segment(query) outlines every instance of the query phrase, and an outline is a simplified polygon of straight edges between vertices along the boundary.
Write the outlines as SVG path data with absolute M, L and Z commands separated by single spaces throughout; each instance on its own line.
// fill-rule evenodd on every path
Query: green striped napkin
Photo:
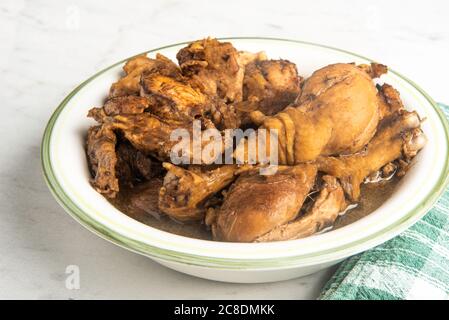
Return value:
M 400 235 L 385 243 L 365 252 L 352 257 L 343 262 L 339 268 L 324 287 L 318 299 L 328 300 L 333 299 L 340 300 L 354 299 L 358 300 L 365 299 L 449 299 L 449 187 L 433 208 L 418 222 Z M 449 119 L 449 107 L 441 104 L 439 105 Z

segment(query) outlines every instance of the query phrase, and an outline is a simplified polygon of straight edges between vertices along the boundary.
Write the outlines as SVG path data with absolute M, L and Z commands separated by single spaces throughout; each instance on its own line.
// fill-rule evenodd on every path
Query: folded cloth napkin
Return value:
M 379 246 L 345 260 L 325 286 L 318 298 L 323 300 L 374 299 L 449 299 L 449 189 L 448 187 L 437 203 L 423 218 L 410 228 L 396 237 Z M 439 104 L 445 114 L 449 119 L 449 106 Z

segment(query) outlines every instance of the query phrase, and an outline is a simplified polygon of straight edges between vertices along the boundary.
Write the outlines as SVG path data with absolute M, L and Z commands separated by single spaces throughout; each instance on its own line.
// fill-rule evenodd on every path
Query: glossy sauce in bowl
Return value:
M 142 183 L 133 188 L 122 188 L 117 197 L 109 200 L 116 208 L 128 216 L 142 223 L 160 230 L 187 237 L 206 240 L 213 240 L 210 231 L 203 222 L 183 222 L 175 221 L 158 210 L 158 196 L 159 190 L 162 184 L 162 179 L 156 178 L 150 181 Z M 394 176 L 391 180 L 378 183 L 363 184 L 361 187 L 361 196 L 359 201 L 338 218 L 332 228 L 327 229 L 327 231 L 340 228 L 350 224 L 368 215 L 383 204 L 390 196 L 394 191 L 396 186 L 400 179 Z

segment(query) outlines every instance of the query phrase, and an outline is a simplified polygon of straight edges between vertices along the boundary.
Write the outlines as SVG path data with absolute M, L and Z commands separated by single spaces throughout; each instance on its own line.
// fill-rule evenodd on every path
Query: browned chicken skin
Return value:
M 380 110 L 380 114 L 381 118 L 387 117 L 401 110 L 405 109 L 403 104 L 400 98 L 399 92 L 390 85 L 386 83 L 382 85 L 378 85 L 378 97 Z
M 313 75 L 305 81 L 300 98 L 296 104 L 271 117 L 265 116 L 259 110 L 250 114 L 253 122 L 260 124 L 261 128 L 278 130 L 278 145 L 279 163 L 292 165 L 303 162 L 315 160 L 320 155 L 349 154 L 359 151 L 374 136 L 379 119 L 379 107 L 376 88 L 368 74 L 351 64 L 335 64 L 323 68 L 313 73 Z
M 325 183 L 320 192 L 317 198 L 310 209 L 303 215 L 292 221 L 277 227 L 265 234 L 255 239 L 255 242 L 261 242 L 287 240 L 297 239 L 307 237 L 332 226 L 339 215 L 342 212 L 346 209 L 347 205 L 345 199 L 344 192 L 342 188 L 335 177 L 329 176 L 324 176 L 323 179 Z
M 143 114 L 119 115 L 112 117 L 108 117 L 105 123 L 116 130 L 120 130 L 128 141 L 137 149 L 147 154 L 150 154 L 161 160 L 169 159 L 171 150 L 177 141 L 170 141 L 170 135 L 174 130 L 179 128 L 176 124 L 172 124 L 168 122 L 163 121 L 156 117 L 148 113 L 141 113 Z M 185 129 L 190 129 L 187 125 Z
M 209 112 L 211 107 L 211 102 L 209 98 L 198 90 L 191 87 L 188 83 L 158 74 L 152 73 L 148 75 L 143 74 L 141 80 L 141 95 L 145 97 L 149 100 L 149 112 L 163 119 L 174 122 L 183 123 L 189 122 L 202 117 L 204 113 Z
M 142 113 L 149 107 L 149 103 L 148 99 L 144 97 L 132 96 L 120 96 L 108 99 L 105 103 L 102 108 L 93 108 L 88 112 L 88 116 L 96 120 L 97 122 L 102 123 L 107 116 L 113 116 L 123 114 L 138 114 Z
M 114 198 L 119 191 L 119 186 L 124 185 L 131 186 L 137 181 L 150 180 L 155 174 L 160 173 L 154 161 L 126 141 L 119 142 L 112 126 L 108 124 L 91 127 L 88 132 L 87 143 L 87 153 L 89 161 L 90 169 L 93 174 L 92 184 L 98 192 L 109 198 Z
M 243 100 L 248 101 L 247 105 L 250 111 L 259 110 L 264 114 L 270 116 L 277 113 L 296 100 L 300 93 L 300 83 L 303 79 L 298 76 L 296 65 L 286 60 L 263 60 L 261 61 L 254 61 L 246 66 L 243 84 Z
M 157 54 L 155 59 L 148 58 L 146 55 L 140 55 L 130 59 L 125 65 L 124 68 L 125 76 L 112 85 L 110 89 L 109 97 L 125 96 L 130 95 L 139 95 L 140 91 L 140 82 L 142 73 L 156 73 L 175 78 L 181 77 L 181 73 L 179 67 L 170 60 L 161 54 Z
M 368 175 L 372 174 L 391 162 L 402 157 L 407 160 L 415 156 L 420 149 L 424 146 L 426 140 L 420 128 L 420 119 L 416 112 L 408 112 L 404 110 L 385 118 L 380 124 L 378 131 L 374 137 L 363 151 L 353 155 L 334 157 L 320 157 L 317 162 L 319 170 L 336 177 L 339 178 L 345 191 L 352 200 L 357 200 L 360 195 L 360 185 Z
M 185 148 L 184 160 L 192 163 L 194 158 L 193 153 L 193 141 L 194 137 L 192 131 L 193 130 L 192 123 L 187 122 L 183 123 L 176 122 L 172 119 L 164 120 L 148 112 L 139 113 L 121 114 L 110 116 L 106 115 L 104 108 L 94 108 L 89 111 L 89 116 L 95 119 L 113 133 L 116 131 L 121 133 L 136 149 L 142 152 L 146 155 L 150 155 L 162 161 L 169 160 L 175 151 L 175 145 L 180 145 L 180 139 L 170 139 L 173 131 L 182 129 L 189 133 L 189 139 L 186 140 L 190 148 Z M 222 151 L 225 147 L 225 140 L 210 141 L 205 139 L 202 143 L 202 149 L 206 146 L 217 145 L 218 152 L 214 157 L 220 157 Z M 206 158 L 203 153 L 198 161 L 204 164 L 212 163 L 216 158 L 212 157 Z
M 177 59 L 184 75 L 189 78 L 202 88 L 202 91 L 209 96 L 217 96 L 223 99 L 227 102 L 237 102 L 242 100 L 242 88 L 244 69 L 239 63 L 239 53 L 229 42 L 220 42 L 215 39 L 208 38 L 206 39 L 193 42 L 178 52 Z
M 256 170 L 240 176 L 227 193 L 223 205 L 216 211 L 214 219 L 209 218 L 212 224 L 212 231 L 215 239 L 223 241 L 240 242 L 251 242 L 275 228 L 295 219 L 306 197 L 314 183 L 317 170 L 315 165 L 309 164 L 303 164 L 295 166 L 281 166 L 274 175 L 262 176 Z
M 165 177 L 163 186 L 160 190 L 159 197 L 159 209 L 171 217 L 181 221 L 190 220 L 199 220 L 203 218 L 206 210 L 204 203 L 207 199 L 227 186 L 235 180 L 235 174 L 238 168 L 233 165 L 225 165 L 214 169 L 208 170 L 202 169 L 201 166 L 193 166 L 187 170 L 169 163 L 164 163 L 164 168 L 168 171 Z
M 119 182 L 116 173 L 117 156 L 115 151 L 115 147 L 117 139 L 113 129 L 109 126 L 100 125 L 92 127 L 89 129 L 87 137 L 87 154 L 91 171 L 93 176 L 92 184 L 97 191 L 107 197 L 114 198 L 119 190 Z

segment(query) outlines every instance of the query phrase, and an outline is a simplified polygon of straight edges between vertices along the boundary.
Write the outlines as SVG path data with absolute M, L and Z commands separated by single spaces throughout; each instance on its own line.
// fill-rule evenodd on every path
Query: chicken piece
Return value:
M 121 96 L 119 97 L 115 97 L 108 99 L 105 103 L 103 107 L 105 114 L 109 116 L 113 116 L 121 114 L 136 114 L 143 113 L 149 106 L 149 101 L 146 97 L 132 96 Z
M 126 142 L 117 143 L 114 125 L 109 124 L 112 116 L 138 114 L 143 113 L 148 106 L 148 99 L 143 97 L 133 96 L 121 96 L 109 98 L 106 102 L 103 107 L 90 109 L 87 115 L 102 124 L 106 121 L 109 123 L 98 129 L 92 129 L 92 136 L 89 132 L 87 144 L 88 148 L 88 154 L 93 155 L 98 152 L 97 160 L 90 157 L 91 164 L 102 158 L 115 158 L 115 170 L 111 170 L 112 165 L 106 166 L 99 164 L 107 173 L 104 178 L 99 177 L 97 180 L 103 180 L 110 181 L 110 185 L 114 185 L 114 192 L 107 196 L 113 198 L 118 191 L 118 186 L 115 182 L 116 178 L 122 184 L 131 186 L 136 178 L 149 178 L 151 164 L 151 160 L 144 155 L 139 151 Z M 101 149 L 101 143 L 112 141 L 113 138 L 113 144 L 110 143 L 106 153 L 95 149 Z M 98 131 L 97 136 L 93 135 L 93 131 Z M 93 183 L 95 185 L 101 183 Z
M 133 147 L 147 155 L 151 155 L 160 160 L 164 160 L 169 159 L 171 150 L 178 141 L 170 141 L 170 134 L 176 129 L 181 129 L 177 123 L 172 123 L 163 121 L 149 113 L 121 114 L 109 116 L 105 113 L 104 108 L 94 108 L 89 111 L 88 116 L 92 117 L 97 121 L 101 123 L 106 127 L 113 131 L 119 131 L 133 146 Z M 187 129 L 191 130 L 191 125 L 187 125 Z
M 137 149 L 146 155 L 150 155 L 161 161 L 171 160 L 174 156 L 183 163 L 206 164 L 214 163 L 217 158 L 222 156 L 223 151 L 227 148 L 227 140 L 221 136 L 209 139 L 203 136 L 200 140 L 200 145 L 195 149 L 196 144 L 194 139 L 199 139 L 193 132 L 193 127 L 192 123 L 180 124 L 162 120 L 150 113 L 119 115 L 111 117 L 107 116 L 101 119 L 101 123 L 110 127 L 115 131 L 117 131 Z M 182 133 L 188 134 L 185 138 Z M 204 134 L 200 130 L 198 134 Z M 179 137 L 174 133 L 180 133 Z M 179 155 L 182 150 L 183 154 Z
M 214 239 L 223 241 L 240 242 L 251 242 L 275 228 L 295 219 L 299 212 L 306 197 L 314 183 L 317 170 L 314 164 L 303 164 L 291 167 L 280 166 L 274 175 L 261 175 L 254 171 L 241 175 L 226 194 L 223 205 L 217 210 L 212 218 L 208 212 L 207 222 L 211 224 Z
M 314 160 L 319 156 L 339 154 L 350 154 L 358 151 L 365 146 L 375 133 L 379 119 L 379 106 L 376 88 L 367 73 L 350 64 L 335 64 L 323 68 L 315 72 L 305 82 L 298 102 L 272 117 L 266 116 L 259 111 L 252 112 L 250 116 L 253 122 L 268 130 L 277 130 L 278 138 L 278 163 L 291 165 Z M 244 162 L 248 159 L 237 159 Z
M 202 120 L 205 126 L 211 127 L 215 127 L 210 120 L 205 116 L 211 113 L 212 101 L 198 90 L 193 88 L 180 78 L 179 80 L 153 72 L 148 72 L 144 71 L 141 76 L 141 96 L 133 96 L 133 95 L 113 97 L 108 99 L 102 108 L 92 108 L 87 115 L 101 122 L 104 117 L 109 116 L 132 114 L 137 114 L 145 112 L 149 112 L 165 121 L 182 124 L 198 119 Z
M 140 151 L 135 148 L 127 141 L 124 141 L 117 143 L 116 148 L 117 160 L 116 171 L 120 186 L 125 185 L 130 187 L 134 186 L 136 182 L 141 182 L 147 180 L 149 180 L 162 172 L 162 168 L 159 162 L 145 155 Z
M 142 113 L 149 107 L 149 103 L 148 99 L 144 97 L 134 96 L 120 96 L 118 97 L 109 98 L 105 103 L 103 107 L 99 108 L 94 108 L 90 109 L 88 113 L 88 117 L 94 118 L 97 122 L 102 123 L 104 118 L 108 116 L 113 116 L 121 114 L 137 114 Z
M 205 203 L 210 197 L 227 186 L 235 180 L 235 174 L 238 168 L 233 165 L 226 165 L 210 170 L 205 169 L 199 166 L 191 166 L 188 170 L 168 163 L 163 163 L 164 168 L 168 170 L 159 193 L 159 209 L 171 217 L 181 221 L 192 220 L 199 220 L 203 218 L 206 210 Z
M 141 89 L 141 95 L 146 97 L 150 100 L 148 111 L 158 116 L 163 119 L 173 122 L 183 123 L 190 122 L 196 119 L 201 120 L 204 127 L 209 128 L 216 128 L 220 130 L 231 128 L 238 128 L 240 125 L 240 120 L 233 105 L 228 105 L 221 99 L 217 97 L 211 97 L 201 92 L 195 84 L 185 80 L 179 81 L 168 77 L 153 73 L 148 76 L 142 74 Z
M 91 127 L 88 132 L 86 148 L 90 170 L 93 177 L 91 183 L 98 192 L 109 198 L 114 198 L 119 191 L 121 185 L 133 186 L 135 182 L 146 180 L 150 179 L 161 172 L 161 168 L 157 161 L 153 160 L 135 148 L 128 141 L 121 141 L 114 131 L 114 127 L 109 124 L 104 124 Z
M 210 96 L 218 96 L 229 101 L 241 100 L 241 86 L 243 78 L 243 71 L 240 67 L 237 60 L 238 54 L 237 50 L 228 42 L 221 43 L 215 39 L 209 38 L 193 42 L 178 52 L 177 57 L 178 62 L 184 75 L 190 78 L 197 83 L 202 85 L 202 91 Z
M 332 131 L 328 140 L 321 151 L 320 155 L 339 154 L 348 154 L 356 152 L 366 145 L 375 133 L 379 119 L 379 109 L 376 89 L 371 79 L 353 65 L 347 64 L 335 64 L 323 68 L 313 73 L 311 77 L 305 81 L 299 102 L 298 109 L 308 115 L 310 123 L 320 123 L 319 118 L 328 118 L 323 122 L 330 122 L 330 127 L 323 128 Z M 304 138 L 310 139 L 311 132 L 299 133 L 299 139 Z M 298 148 L 297 152 L 304 148 Z
M 403 104 L 398 91 L 389 84 L 384 83 L 383 85 L 377 85 L 380 110 L 380 115 L 381 119 L 382 119 L 402 110 L 406 110 Z
M 351 155 L 336 157 L 322 157 L 318 158 L 317 162 L 319 170 L 336 177 L 339 178 L 343 188 L 352 201 L 356 201 L 360 195 L 360 186 L 364 179 L 384 166 L 395 160 L 400 158 L 408 163 L 425 144 L 426 140 L 424 135 L 420 128 L 420 118 L 416 112 L 399 111 L 399 112 L 388 117 L 382 120 L 379 126 L 377 133 L 364 150 L 358 153 Z
M 171 133 L 176 129 L 181 129 L 178 125 L 163 121 L 149 113 L 138 114 L 118 115 L 103 119 L 103 122 L 115 130 L 119 130 L 123 134 L 124 138 L 130 142 L 135 148 L 147 155 L 151 155 L 160 160 L 165 160 L 170 158 L 170 153 L 173 147 L 179 141 L 171 141 L 170 138 Z M 185 129 L 191 130 L 190 125 Z
M 363 64 L 356 66 L 367 73 L 372 79 L 378 78 L 382 75 L 387 73 L 388 71 L 388 67 L 382 64 L 376 63 L 372 62 L 374 63 L 368 64 Z
M 227 103 L 234 102 L 238 102 L 242 100 L 242 90 L 245 65 L 256 59 L 264 59 L 265 55 L 260 53 L 256 54 L 252 54 L 245 52 L 238 52 L 230 42 L 220 42 L 215 39 L 208 38 L 193 42 L 178 52 L 177 58 L 182 71 L 183 75 L 187 77 L 194 83 L 201 88 L 203 92 L 211 97 L 217 96 L 222 99 Z
M 116 136 L 111 126 L 105 125 L 90 127 L 87 137 L 87 155 L 91 173 L 93 177 L 91 183 L 95 190 L 109 198 L 114 198 L 119 190 L 119 182 L 116 173 L 117 156 L 115 151 L 115 147 L 117 140 Z
M 125 96 L 130 95 L 139 95 L 140 91 L 140 83 L 142 72 L 151 73 L 156 73 L 177 79 L 181 77 L 181 72 L 178 66 L 169 59 L 160 54 L 156 54 L 156 59 L 149 58 L 145 55 L 140 55 L 130 59 L 123 68 L 125 72 L 125 76 L 113 84 L 110 89 L 109 97 Z
M 267 233 L 255 239 L 255 242 L 261 242 L 287 240 L 297 239 L 307 237 L 332 226 L 342 211 L 343 213 L 347 206 L 345 199 L 344 192 L 342 188 L 335 177 L 329 176 L 323 176 L 324 184 L 317 198 L 313 203 L 312 207 L 303 215 L 300 216 L 293 221 L 280 226 L 273 229 Z
M 274 115 L 296 100 L 300 93 L 300 87 L 301 77 L 299 77 L 295 64 L 285 60 L 265 60 L 261 61 L 254 61 L 246 66 L 243 83 L 243 101 L 252 101 L 256 106 L 252 106 L 250 111 L 259 110 L 264 114 L 268 116 Z
M 256 101 L 251 100 L 238 102 L 230 104 L 226 104 L 224 100 L 220 99 L 216 99 L 216 103 L 212 105 L 211 114 L 212 121 L 219 130 L 240 128 L 242 124 L 245 124 L 249 122 L 247 112 L 258 109 L 257 108 Z M 247 65 L 253 62 L 266 60 L 267 58 L 264 52 L 252 53 L 244 51 L 238 51 L 238 62 L 241 68 L 246 68 Z M 252 108 L 249 111 L 248 108 Z
M 210 114 L 210 118 L 214 125 L 218 130 L 231 129 L 239 128 L 241 124 L 241 117 L 238 111 L 233 105 L 229 105 L 225 104 L 222 100 L 216 99 L 215 103 L 211 105 Z
M 149 111 L 162 119 L 180 123 L 189 122 L 203 117 L 206 113 L 210 112 L 212 101 L 198 89 L 192 88 L 189 84 L 184 81 L 175 79 L 156 73 L 143 73 L 141 81 L 141 96 L 146 97 L 149 101 Z
M 124 68 L 127 75 L 112 86 L 110 96 L 114 97 L 105 104 L 104 109 L 107 115 L 114 115 L 126 113 L 140 113 L 146 110 L 166 121 L 182 123 L 186 122 L 190 122 L 194 119 L 199 118 L 210 111 L 212 102 L 196 87 L 187 83 L 187 79 L 182 76 L 181 71 L 172 61 L 162 55 L 158 54 L 155 59 L 151 59 L 144 56 L 138 56 L 128 61 Z M 132 97 L 130 95 L 139 95 L 142 97 Z M 107 107 L 115 113 L 108 112 Z M 100 112 L 97 109 L 93 112 Z M 123 95 L 128 95 L 127 97 L 122 97 Z
M 177 57 L 180 66 L 183 74 L 188 80 L 187 81 L 191 86 L 207 95 L 212 102 L 209 109 L 205 111 L 206 115 L 210 113 L 210 118 L 215 126 L 220 130 L 231 128 L 238 128 L 241 123 L 239 114 L 233 104 L 242 102 L 242 95 L 243 81 L 245 66 L 252 62 L 266 59 L 266 55 L 262 52 L 257 53 L 253 53 L 242 51 L 237 51 L 229 42 L 220 42 L 215 39 L 208 38 L 194 42 L 179 51 Z

